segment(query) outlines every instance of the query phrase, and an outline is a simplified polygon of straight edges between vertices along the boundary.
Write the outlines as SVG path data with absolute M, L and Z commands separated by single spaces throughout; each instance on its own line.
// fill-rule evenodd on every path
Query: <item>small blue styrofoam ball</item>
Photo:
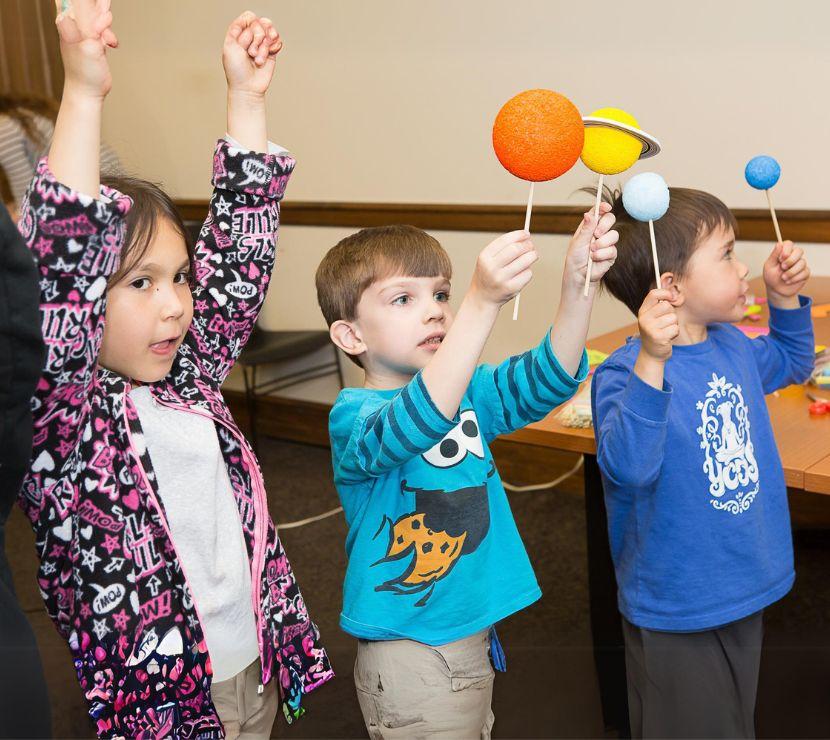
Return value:
M 663 178 L 655 173 L 650 172 L 639 174 L 631 178 L 624 186 L 622 200 L 626 211 L 635 219 L 641 221 L 653 221 L 662 217 L 668 209 L 670 197 L 669 189 Z
M 765 155 L 759 155 L 751 159 L 747 164 L 745 168 L 745 177 L 748 184 L 755 189 L 763 190 L 767 190 L 771 188 L 778 182 L 781 172 L 781 168 L 779 164 L 773 157 Z

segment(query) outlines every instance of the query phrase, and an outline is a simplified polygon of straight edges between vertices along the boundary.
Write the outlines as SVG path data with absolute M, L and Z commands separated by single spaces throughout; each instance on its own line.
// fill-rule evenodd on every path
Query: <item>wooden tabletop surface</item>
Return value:
M 830 391 L 823 392 L 812 386 L 791 386 L 766 397 L 771 420 L 782 461 L 787 485 L 794 488 L 830 494 L 830 415 L 816 417 L 809 414 L 807 392 L 812 392 L 830 399 Z M 596 450 L 593 429 L 578 429 L 566 427 L 553 418 L 559 410 L 555 410 L 544 419 L 510 435 L 510 440 L 595 455 Z M 587 341 L 588 347 L 608 353 L 621 346 L 627 337 L 636 333 L 636 323 Z M 811 278 L 804 293 L 813 297 L 814 304 L 830 303 L 830 278 Z M 813 318 L 817 344 L 830 345 L 830 316 Z M 759 321 L 742 320 L 741 324 L 761 327 L 766 326 L 769 315 L 765 304 Z M 750 290 L 759 296 L 765 296 L 762 280 L 758 278 L 751 282 Z

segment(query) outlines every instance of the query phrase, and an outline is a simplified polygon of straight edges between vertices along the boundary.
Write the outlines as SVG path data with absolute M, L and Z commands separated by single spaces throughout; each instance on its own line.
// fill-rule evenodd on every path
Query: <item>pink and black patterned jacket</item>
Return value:
M 23 207 L 20 228 L 40 268 L 42 330 L 49 356 L 33 402 L 35 423 L 34 453 L 19 500 L 35 531 L 40 567 L 37 580 L 49 614 L 69 644 L 79 679 L 100 737 L 223 738 L 224 734 L 210 696 L 211 667 L 200 622 L 174 547 L 135 408 L 129 398 L 130 380 L 96 365 L 104 327 L 107 279 L 118 266 L 131 199 L 102 187 L 103 199 L 92 200 L 58 183 L 43 160 Z M 288 721 L 301 714 L 300 697 L 334 676 L 268 512 L 262 475 L 252 449 L 237 428 L 219 390 L 249 336 L 262 305 L 274 263 L 280 201 L 295 163 L 289 155 L 257 154 L 236 149 L 221 139 L 215 151 L 210 211 L 197 241 L 193 323 L 168 376 L 150 387 L 157 402 L 214 420 L 236 499 L 250 561 L 262 667 L 262 683 L 277 679 Z

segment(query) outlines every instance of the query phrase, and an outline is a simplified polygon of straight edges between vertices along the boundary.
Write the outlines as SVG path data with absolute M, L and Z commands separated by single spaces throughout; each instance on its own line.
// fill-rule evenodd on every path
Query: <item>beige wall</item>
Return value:
M 162 182 L 176 197 L 207 197 L 212 141 L 224 131 L 224 82 L 220 59 L 220 43 L 229 18 L 248 7 L 274 18 L 285 40 L 270 102 L 270 136 L 294 152 L 299 164 L 287 197 L 302 200 L 523 203 L 527 184 L 510 177 L 496 162 L 489 140 L 492 118 L 509 96 L 528 87 L 551 87 L 568 95 L 584 113 L 607 104 L 626 108 L 663 143 L 659 158 L 637 165 L 633 172 L 656 168 L 671 184 L 709 189 L 734 207 L 764 207 L 763 196 L 747 187 L 741 174 L 747 158 L 759 153 L 772 153 L 783 165 L 783 176 L 773 195 L 781 208 L 827 208 L 829 152 L 822 139 L 830 113 L 826 90 L 830 61 L 825 32 L 830 22 L 830 4 L 819 0 L 668 3 L 664 0 L 600 1 L 580 5 L 556 0 L 521 0 L 507 4 L 498 0 L 327 0 L 274 2 L 226 0 L 113 0 L 116 28 L 123 47 L 112 55 L 115 85 L 106 109 L 105 135 L 135 171 Z M 322 256 L 347 230 L 286 226 L 281 235 L 279 267 L 262 321 L 270 328 L 322 328 L 313 292 L 313 271 Z M 495 360 L 538 340 L 555 311 L 566 237 L 538 236 L 543 257 L 522 304 L 522 319 L 515 325 L 505 311 L 486 350 L 485 359 Z M 438 232 L 456 267 L 456 298 L 461 296 L 476 254 L 492 235 Z M 572 193 L 594 179 L 580 163 L 561 179 L 537 187 L 538 204 L 581 202 Z M 595 335 L 631 320 L 623 306 L 604 297 L 596 306 L 591 329 Z M 808 248 L 814 273 L 830 275 L 830 245 Z M 740 253 L 756 274 L 770 244 L 740 244 Z M 332 387 L 324 381 L 294 392 L 314 399 L 333 394 Z

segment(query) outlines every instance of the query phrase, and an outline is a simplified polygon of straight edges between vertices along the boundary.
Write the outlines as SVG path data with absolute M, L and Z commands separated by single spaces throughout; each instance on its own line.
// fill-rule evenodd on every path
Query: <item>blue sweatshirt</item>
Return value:
M 346 544 L 348 559 L 340 623 L 343 630 L 359 638 L 376 640 L 406 638 L 435 646 L 472 635 L 534 602 L 541 594 L 488 446 L 492 439 L 544 417 L 552 408 L 570 398 L 587 374 L 587 358 L 584 354 L 575 379 L 557 363 L 547 335 L 538 347 L 495 366 L 478 366 L 454 419 L 446 419 L 435 406 L 419 372 L 407 386 L 396 390 L 348 389 L 341 392 L 329 418 L 335 481 L 349 529 Z
M 632 370 L 640 348 L 640 339 L 630 339 L 596 370 L 592 387 L 592 405 L 597 438 L 597 457 L 604 485 L 611 550 L 616 570 L 620 611 L 631 623 L 644 628 L 663 631 L 697 631 L 715 628 L 749 615 L 780 599 L 791 587 L 794 579 L 792 544 L 785 480 L 764 397 L 779 388 L 808 379 L 814 362 L 814 342 L 809 299 L 800 298 L 801 308 L 790 310 L 770 309 L 770 335 L 751 340 L 733 325 L 710 325 L 707 339 L 699 344 L 675 347 L 666 367 L 662 391 L 642 382 Z

